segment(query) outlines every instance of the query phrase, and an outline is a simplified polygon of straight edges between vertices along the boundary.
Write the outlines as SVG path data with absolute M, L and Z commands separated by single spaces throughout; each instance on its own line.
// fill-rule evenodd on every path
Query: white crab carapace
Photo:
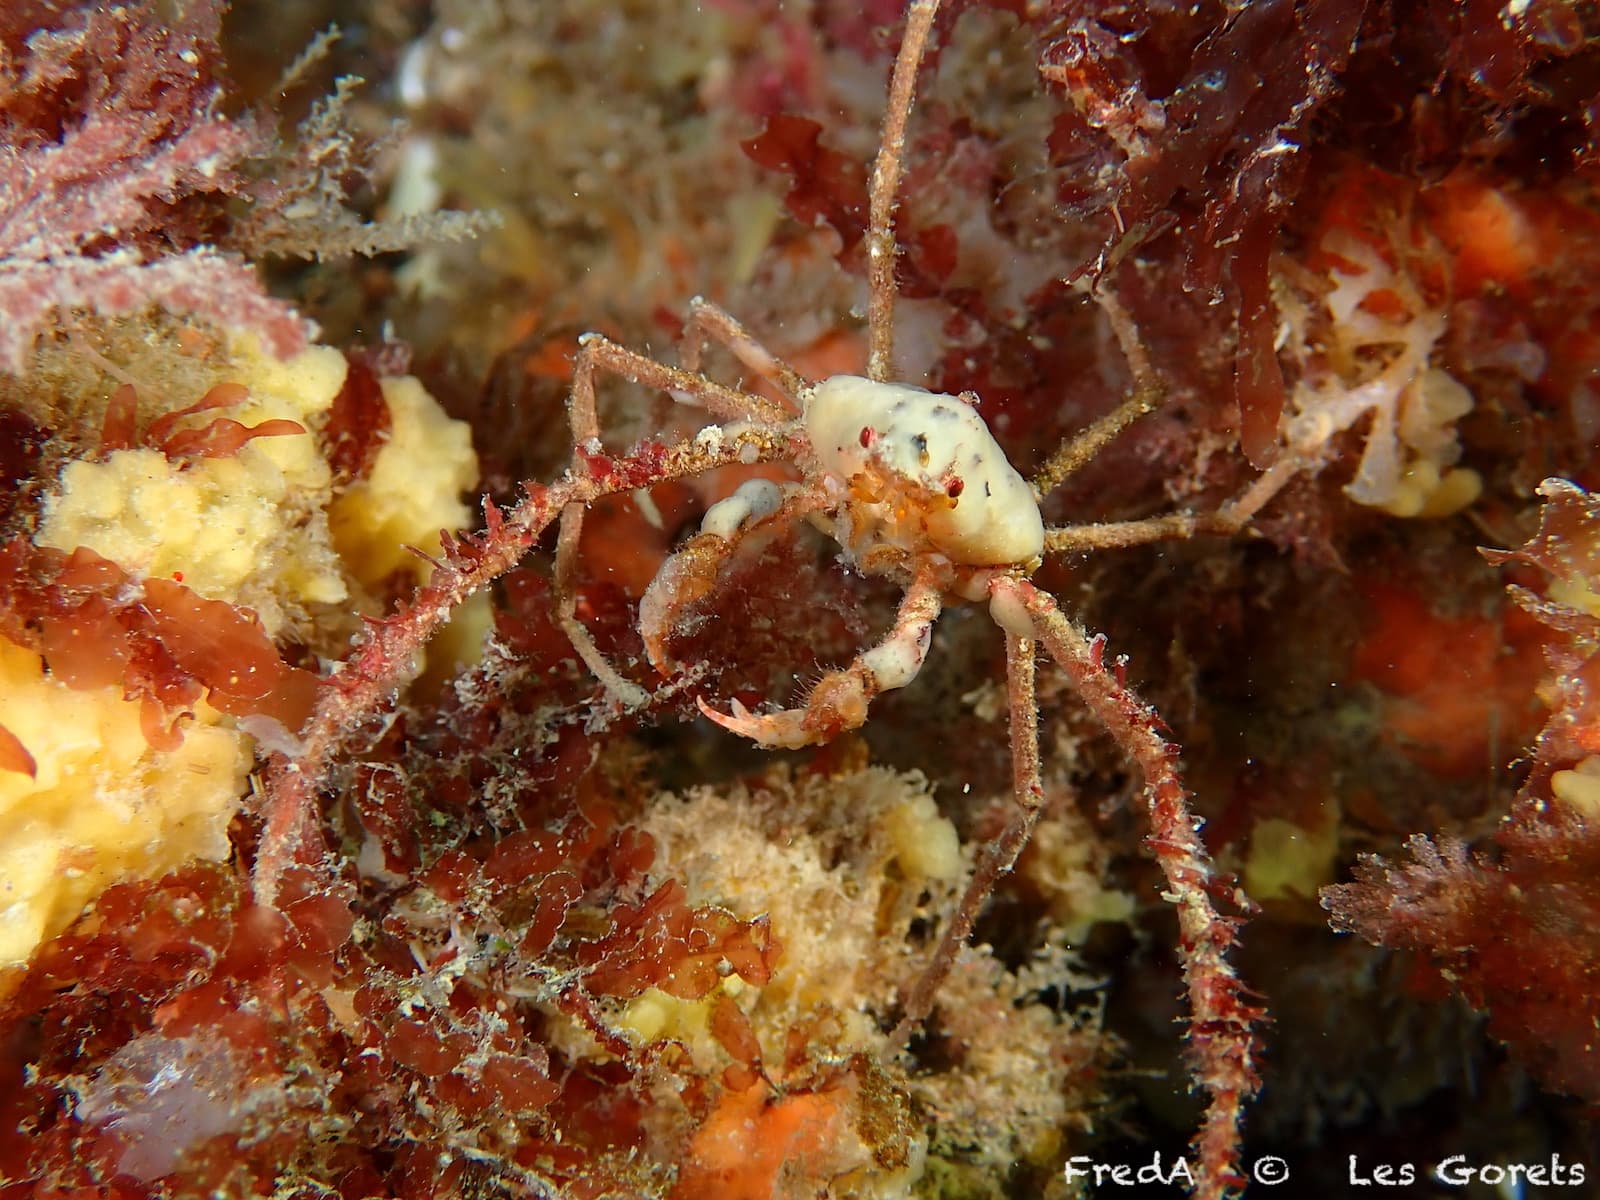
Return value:
M 923 546 L 962 566 L 1008 566 L 1028 564 L 1044 552 L 1044 525 L 1033 489 L 1012 466 L 969 398 L 840 374 L 818 384 L 805 399 L 804 426 L 819 464 L 835 479 L 853 484 L 858 494 L 841 515 L 846 524 L 836 530 L 842 543 L 858 557 L 875 544 L 911 549 Z

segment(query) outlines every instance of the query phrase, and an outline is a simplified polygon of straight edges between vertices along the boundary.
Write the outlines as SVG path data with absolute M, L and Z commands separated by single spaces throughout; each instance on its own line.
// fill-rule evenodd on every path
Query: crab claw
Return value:
M 812 731 L 804 727 L 805 710 L 789 710 L 763 715 L 752 714 L 738 699 L 731 700 L 732 714 L 723 713 L 699 698 L 697 703 L 703 715 L 728 731 L 750 740 L 766 749 L 794 749 L 817 743 L 821 739 Z
M 753 714 L 736 698 L 731 703 L 733 713 L 727 714 L 712 708 L 702 699 L 697 701 L 702 713 L 720 726 L 767 749 L 793 749 L 826 743 L 842 732 L 860 727 L 864 723 L 869 702 L 876 689 L 872 687 L 870 674 L 860 666 L 827 674 L 813 690 L 805 707 L 766 714 Z

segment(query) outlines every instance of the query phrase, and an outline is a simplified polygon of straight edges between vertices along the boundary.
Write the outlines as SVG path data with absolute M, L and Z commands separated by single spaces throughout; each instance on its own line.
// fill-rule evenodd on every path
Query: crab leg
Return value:
M 1242 493 L 1212 514 L 1175 513 L 1146 519 L 1047 529 L 1045 537 L 1045 552 L 1076 551 L 1123 547 L 1208 534 L 1228 536 L 1238 533 L 1311 459 L 1303 448 L 1295 447 L 1297 453 L 1281 457 Z M 1036 496 L 1042 499 L 1088 462 L 1129 425 L 1159 407 L 1166 393 L 1164 382 L 1150 360 L 1131 315 L 1111 288 L 1097 285 L 1093 293 L 1112 328 L 1134 380 L 1134 392 L 1116 408 L 1060 445 L 1030 483 Z
M 1156 379 L 1153 384 L 1140 386 L 1115 409 L 1101 417 L 1062 443 L 1030 483 L 1037 497 L 1045 497 L 1076 471 L 1091 460 L 1124 429 L 1159 406 L 1164 395 L 1164 386 Z
M 1102 661 L 1102 647 L 1062 613 L 1050 597 L 1025 580 L 999 576 L 991 586 L 991 612 L 1008 632 L 1037 636 L 1105 728 L 1143 771 L 1151 831 L 1145 840 L 1168 882 L 1164 898 L 1176 906 L 1190 1013 L 1188 1040 L 1191 1077 L 1210 1096 L 1204 1122 L 1194 1141 L 1200 1165 L 1194 1196 L 1215 1200 L 1243 1182 L 1236 1173 L 1242 1108 L 1259 1087 L 1253 1026 L 1264 1014 L 1245 998 L 1243 985 L 1224 955 L 1236 939 L 1237 920 L 1220 916 L 1212 902 L 1212 893 L 1226 885 L 1216 875 L 1197 830 L 1176 765 L 1176 748 L 1159 734 L 1159 716 Z M 1235 887 L 1231 900 L 1246 911 L 1250 902 Z
M 737 699 L 732 702 L 733 714 L 722 713 L 699 701 L 702 713 L 717 724 L 768 749 L 794 748 L 825 743 L 843 732 L 862 726 L 871 700 L 884 691 L 904 687 L 914 679 L 924 662 L 929 648 L 932 626 L 942 608 L 942 593 L 929 576 L 920 572 L 902 599 L 894 625 L 882 641 L 856 657 L 848 667 L 826 674 L 812 691 L 805 707 L 758 715 L 750 713 Z
M 1097 284 L 1093 293 L 1118 342 L 1133 379 L 1134 390 L 1118 407 L 1063 443 L 1040 470 L 1032 482 L 1035 494 L 1042 499 L 1095 456 L 1127 426 L 1160 406 L 1166 394 L 1166 384 L 1151 362 L 1132 317 L 1111 288 Z
M 1284 455 L 1250 484 L 1244 491 L 1212 513 L 1175 513 L 1130 521 L 1098 523 L 1045 529 L 1045 553 L 1129 547 L 1158 541 L 1177 540 L 1205 534 L 1231 536 L 1242 531 L 1259 511 L 1306 465 L 1307 461 L 1291 455 Z
M 769 401 L 719 385 L 692 372 L 665 366 L 592 332 L 581 337 L 575 363 L 569 416 L 575 446 L 581 450 L 598 444 L 599 428 L 595 393 L 595 372 L 602 369 L 637 384 L 659 388 L 678 397 L 689 396 L 721 420 L 753 419 L 772 424 L 782 423 L 788 416 Z M 555 558 L 554 587 L 557 600 L 557 622 L 583 662 L 613 696 L 629 709 L 640 708 L 649 700 L 646 690 L 625 678 L 606 660 L 587 629 L 577 620 L 574 582 L 579 544 L 586 506 L 575 502 L 566 507 L 561 516 Z
M 903 164 L 907 123 L 914 95 L 915 81 L 939 5 L 938 0 L 912 0 L 907 12 L 905 32 L 894 64 L 879 151 L 874 163 L 869 190 L 869 230 L 867 235 L 869 304 L 868 313 L 869 337 L 868 378 L 881 382 L 893 378 L 894 305 L 897 294 L 893 218 Z
M 705 341 L 708 337 L 724 346 L 747 368 L 763 378 L 775 380 L 783 391 L 791 413 L 799 413 L 799 399 L 811 385 L 795 368 L 771 352 L 749 333 L 739 321 L 714 303 L 696 295 L 689 303 L 689 314 L 679 352 L 680 362 L 684 370 L 698 372 Z
M 1123 548 L 1154 542 L 1185 539 L 1202 534 L 1230 535 L 1238 532 L 1244 522 L 1230 519 L 1227 508 L 1215 513 L 1174 513 L 1137 520 L 1098 523 L 1052 528 L 1045 530 L 1045 553 L 1084 551 L 1113 548 Z
M 373 721 L 415 672 L 417 653 L 461 604 L 517 565 L 570 503 L 586 505 L 603 496 L 737 464 L 793 461 L 793 448 L 786 431 L 748 427 L 711 444 L 679 443 L 637 469 L 600 479 L 570 471 L 552 485 L 524 484 L 524 498 L 506 511 L 486 500 L 483 531 L 448 541 L 442 567 L 433 571 L 427 583 L 388 617 L 370 620 L 361 643 L 319 683 L 314 711 L 297 733 L 298 745 L 290 752 L 272 752 L 265 775 L 264 824 L 251 877 L 256 904 L 276 908 L 284 874 L 298 863 L 323 873 L 330 869 L 316 817 L 318 795 L 329 783 L 335 762 L 358 737 L 373 735 Z
M 716 383 L 693 371 L 667 366 L 593 332 L 579 337 L 579 349 L 575 359 L 571 407 L 571 419 L 574 436 L 580 446 L 599 436 L 594 380 L 596 371 L 602 369 L 633 383 L 666 391 L 678 400 L 699 405 L 721 422 L 752 420 L 766 424 L 780 424 L 788 419 L 788 414 L 768 400 Z
M 554 586 L 557 602 L 556 620 L 578 656 L 608 691 L 628 710 L 640 708 L 649 702 L 649 694 L 645 689 L 622 676 L 605 658 L 586 627 L 576 617 L 576 592 L 573 586 L 585 505 L 574 503 L 563 511 L 558 533 L 555 562 Z
M 948 976 L 960 950 L 970 935 L 977 915 L 1000 879 L 1014 867 L 1017 857 L 1030 838 L 1043 806 L 1035 691 L 1035 639 L 1006 630 L 1007 686 L 1014 792 L 1018 809 L 1001 836 L 988 847 L 975 869 L 929 963 L 906 998 L 902 1016 L 890 1038 L 890 1053 L 899 1052 L 932 1011 L 936 994 Z

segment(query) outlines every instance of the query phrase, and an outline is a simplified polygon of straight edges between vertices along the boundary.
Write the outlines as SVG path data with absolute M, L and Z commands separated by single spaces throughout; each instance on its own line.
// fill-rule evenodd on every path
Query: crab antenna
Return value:
M 869 345 L 867 375 L 872 381 L 887 382 L 892 376 L 894 306 L 896 297 L 893 215 L 902 168 L 906 127 L 913 99 L 914 87 L 939 0 L 913 0 L 908 8 L 905 32 L 894 65 L 879 149 L 875 161 L 869 190 L 868 271 L 869 293 L 868 322 Z

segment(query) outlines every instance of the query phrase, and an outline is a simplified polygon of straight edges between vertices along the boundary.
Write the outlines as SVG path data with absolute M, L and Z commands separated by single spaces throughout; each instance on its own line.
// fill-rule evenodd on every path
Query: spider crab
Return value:
M 867 374 L 811 381 L 760 345 L 731 315 L 703 300 L 692 301 L 678 368 L 590 333 L 580 340 L 569 412 L 577 451 L 572 469 L 551 485 L 527 484 L 523 500 L 506 511 L 486 502 L 484 530 L 464 539 L 447 539 L 431 580 L 393 616 L 371 622 L 361 647 L 323 682 L 314 712 L 290 750 L 274 755 L 267 777 L 266 818 L 253 871 L 256 900 L 267 907 L 280 903 L 288 869 L 308 866 L 321 844 L 315 802 L 341 749 L 380 712 L 411 669 L 415 654 L 463 600 L 512 568 L 559 518 L 555 572 L 557 618 L 580 656 L 621 706 L 639 707 L 649 694 L 607 662 L 578 618 L 574 580 L 584 511 L 597 500 L 738 463 L 788 462 L 802 473 L 795 485 L 751 482 L 706 512 L 700 531 L 664 563 L 641 603 L 640 626 L 652 665 L 668 676 L 682 673 L 667 645 L 677 614 L 712 590 L 739 540 L 756 529 L 806 518 L 836 542 L 847 565 L 905 587 L 896 618 L 880 642 L 821 680 L 801 708 L 762 714 L 701 708 L 712 721 L 765 747 L 810 745 L 863 724 L 874 696 L 912 682 L 928 653 L 931 627 L 945 605 L 984 602 L 1005 636 L 1015 815 L 981 856 L 924 972 L 907 990 L 890 1051 L 900 1050 L 927 1017 L 979 910 L 1024 849 L 1043 807 L 1035 681 L 1035 659 L 1041 647 L 1143 776 L 1150 828 L 1146 843 L 1168 882 L 1164 896 L 1177 910 L 1189 1012 L 1191 1078 L 1209 1100 L 1196 1140 L 1195 1195 L 1216 1200 L 1243 1182 L 1237 1163 L 1241 1110 L 1257 1088 L 1255 1023 L 1263 1017 L 1226 959 L 1239 920 L 1218 914 L 1214 896 L 1247 911 L 1250 902 L 1210 866 L 1161 718 L 1127 684 L 1121 664 L 1030 581 L 1045 555 L 1241 530 L 1304 461 L 1286 454 L 1239 496 L 1212 514 L 1178 513 L 1136 521 L 1046 528 L 1038 503 L 1128 424 L 1154 407 L 1163 389 L 1130 320 L 1110 290 L 1095 290 L 1135 379 L 1132 397 L 1059 448 L 1030 482 L 1011 466 L 976 410 L 976 395 L 940 395 L 893 380 L 895 208 L 915 83 L 939 0 L 910 0 L 869 192 Z M 647 444 L 621 458 L 600 448 L 594 381 L 603 371 L 706 409 L 717 422 L 678 445 Z M 781 403 L 719 383 L 698 372 L 707 341 L 725 346 L 744 367 L 782 390 Z
M 1195 1145 L 1199 1158 L 1196 1195 L 1218 1196 L 1241 1181 L 1235 1165 L 1242 1107 L 1258 1086 L 1252 1024 L 1261 1017 L 1225 958 L 1237 921 L 1218 914 L 1211 897 L 1222 892 L 1243 911 L 1250 902 L 1214 875 L 1159 717 L 1126 683 L 1122 667 L 1105 662 L 1103 637 L 1091 637 L 1030 580 L 1046 554 L 1241 530 L 1294 469 L 1280 464 L 1214 514 L 1180 513 L 1138 521 L 1046 528 L 1039 502 L 1130 422 L 1154 407 L 1163 389 L 1126 314 L 1110 291 L 1096 291 L 1135 376 L 1133 396 L 1061 447 L 1030 482 L 1009 463 L 975 407 L 977 395 L 942 395 L 894 380 L 895 237 L 893 220 L 915 83 L 939 0 L 911 0 L 869 190 L 867 373 L 811 381 L 765 348 L 733 316 L 701 298 L 691 301 L 679 367 L 668 366 L 593 333 L 580 338 L 569 414 L 581 473 L 601 457 L 594 383 L 602 371 L 702 407 L 718 420 L 694 440 L 709 450 L 733 435 L 757 438 L 742 458 L 792 462 L 802 476 L 795 484 L 750 481 L 706 512 L 699 531 L 665 561 L 642 599 L 639 624 L 649 659 L 663 676 L 680 678 L 684 668 L 667 646 L 680 612 L 711 592 L 743 536 L 805 518 L 839 545 L 842 562 L 865 575 L 887 577 L 905 589 L 892 626 L 878 643 L 822 677 L 801 707 L 758 715 L 735 700 L 727 713 L 698 700 L 704 716 L 765 748 L 817 745 L 864 724 L 873 697 L 912 682 L 928 654 L 932 626 L 947 604 L 984 603 L 1005 635 L 1015 815 L 979 862 L 928 966 L 908 992 L 892 1044 L 899 1049 L 927 1016 L 981 906 L 1026 845 L 1043 806 L 1034 663 L 1040 647 L 1069 677 L 1085 703 L 1143 774 L 1152 833 L 1146 842 L 1164 873 L 1178 914 L 1191 1015 L 1189 1037 L 1193 1077 L 1210 1099 Z M 577 617 L 573 577 L 586 504 L 575 500 L 562 513 L 555 572 L 560 621 L 575 649 L 621 704 L 638 707 L 648 694 L 607 662 Z M 698 370 L 707 341 L 720 343 L 748 370 L 777 386 L 781 402 L 714 382 Z

